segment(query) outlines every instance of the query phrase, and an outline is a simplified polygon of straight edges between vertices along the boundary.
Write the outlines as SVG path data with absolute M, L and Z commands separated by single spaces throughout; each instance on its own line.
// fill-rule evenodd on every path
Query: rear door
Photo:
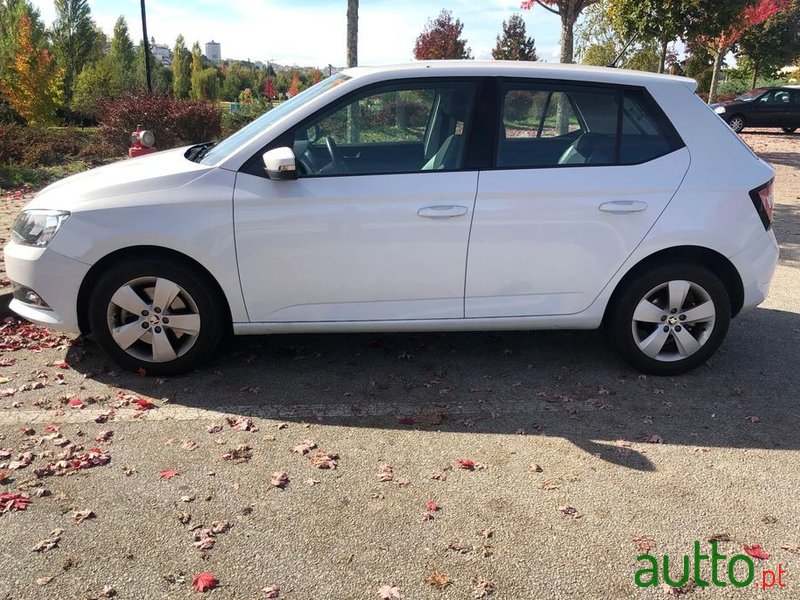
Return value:
M 678 188 L 689 166 L 689 152 L 646 91 L 605 86 L 586 86 L 506 80 L 500 83 L 500 128 L 495 168 L 481 172 L 468 256 L 465 314 L 469 317 L 557 315 L 581 312 L 588 307 L 646 235 Z M 527 154 L 502 141 L 514 139 L 524 124 L 544 122 L 553 130 L 551 140 L 529 137 Z M 552 119 L 542 98 L 559 96 Z M 571 140 L 557 154 L 551 152 L 552 139 Z

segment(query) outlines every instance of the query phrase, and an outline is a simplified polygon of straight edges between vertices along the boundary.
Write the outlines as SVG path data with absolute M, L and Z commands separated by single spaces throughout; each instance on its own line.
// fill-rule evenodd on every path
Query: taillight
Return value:
M 773 190 L 773 185 L 774 179 L 754 189 L 749 192 L 751 199 L 758 214 L 766 230 L 770 230 L 773 220 L 774 199 Z

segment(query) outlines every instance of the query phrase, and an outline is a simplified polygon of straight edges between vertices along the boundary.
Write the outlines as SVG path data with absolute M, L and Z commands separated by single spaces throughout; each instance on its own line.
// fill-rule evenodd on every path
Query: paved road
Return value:
M 665 598 L 662 589 L 638 590 L 633 581 L 641 545 L 678 563 L 698 539 L 709 550 L 709 536 L 726 534 L 719 549 L 729 556 L 742 553 L 742 545 L 760 544 L 770 555 L 756 570 L 785 568 L 783 597 L 800 597 L 800 494 L 798 386 L 800 311 L 798 260 L 800 169 L 785 137 L 755 134 L 747 141 L 772 153 L 779 170 L 779 235 L 784 253 L 769 301 L 735 321 L 722 351 L 705 367 L 679 378 L 645 378 L 632 371 L 613 354 L 598 333 L 555 332 L 400 335 L 311 335 L 242 339 L 228 343 L 211 364 L 187 377 L 160 380 L 116 371 L 91 343 L 72 344 L 69 338 L 30 339 L 30 329 L 3 338 L 29 347 L 0 354 L 0 388 L 17 390 L 0 401 L 0 449 L 8 449 L 13 460 L 30 451 L 33 464 L 13 472 L 0 493 L 26 491 L 32 498 L 27 510 L 0 515 L 0 598 L 99 598 L 104 586 L 112 586 L 120 598 L 193 598 L 192 577 L 208 570 L 220 580 L 213 598 L 264 598 L 263 587 L 277 584 L 281 598 L 370 599 L 383 585 L 397 586 L 406 599 L 470 598 L 493 585 L 493 598 Z M 83 455 L 65 440 L 109 455 L 111 462 L 62 475 L 33 475 L 66 452 Z M 307 439 L 339 457 L 336 469 L 323 470 L 290 449 Z M 233 524 L 207 551 L 195 548 L 193 525 Z M 752 586 L 693 591 L 713 598 L 774 597 Z M 251 417 L 258 431 L 238 431 L 225 420 Z M 41 553 L 30 550 L 62 528 L 57 546 Z M 425 580 L 435 571 L 453 583 L 441 591 Z M 270 484 L 275 471 L 287 471 L 290 482 L 281 490 Z M 97 516 L 77 524 L 72 513 L 87 509 Z M 380 481 L 381 465 L 393 466 L 394 481 Z M 156 408 L 137 411 L 137 398 L 151 399 Z M 475 461 L 475 470 L 460 469 L 459 458 Z M 171 480 L 158 477 L 167 468 L 179 471 Z M 427 512 L 429 500 L 441 509 Z M 79 397 L 85 407 L 69 407 Z

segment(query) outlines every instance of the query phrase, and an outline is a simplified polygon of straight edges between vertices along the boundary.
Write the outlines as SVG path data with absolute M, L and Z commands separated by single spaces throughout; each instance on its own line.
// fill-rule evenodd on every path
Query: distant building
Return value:
M 160 64 L 164 66 L 171 66 L 172 62 L 173 54 L 172 50 L 166 44 L 151 44 L 150 48 L 153 55 Z
M 219 63 L 222 61 L 221 56 L 221 47 L 220 43 L 212 41 L 205 44 L 205 55 L 211 62 L 215 63 Z

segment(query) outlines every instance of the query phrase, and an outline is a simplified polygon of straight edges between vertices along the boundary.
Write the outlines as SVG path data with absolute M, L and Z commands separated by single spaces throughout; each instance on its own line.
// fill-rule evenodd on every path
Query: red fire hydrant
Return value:
M 129 149 L 129 157 L 132 158 L 152 153 L 158 151 L 154 148 L 155 136 L 152 131 L 144 130 L 141 125 L 137 125 L 136 131 L 132 132 L 131 137 L 132 146 Z

